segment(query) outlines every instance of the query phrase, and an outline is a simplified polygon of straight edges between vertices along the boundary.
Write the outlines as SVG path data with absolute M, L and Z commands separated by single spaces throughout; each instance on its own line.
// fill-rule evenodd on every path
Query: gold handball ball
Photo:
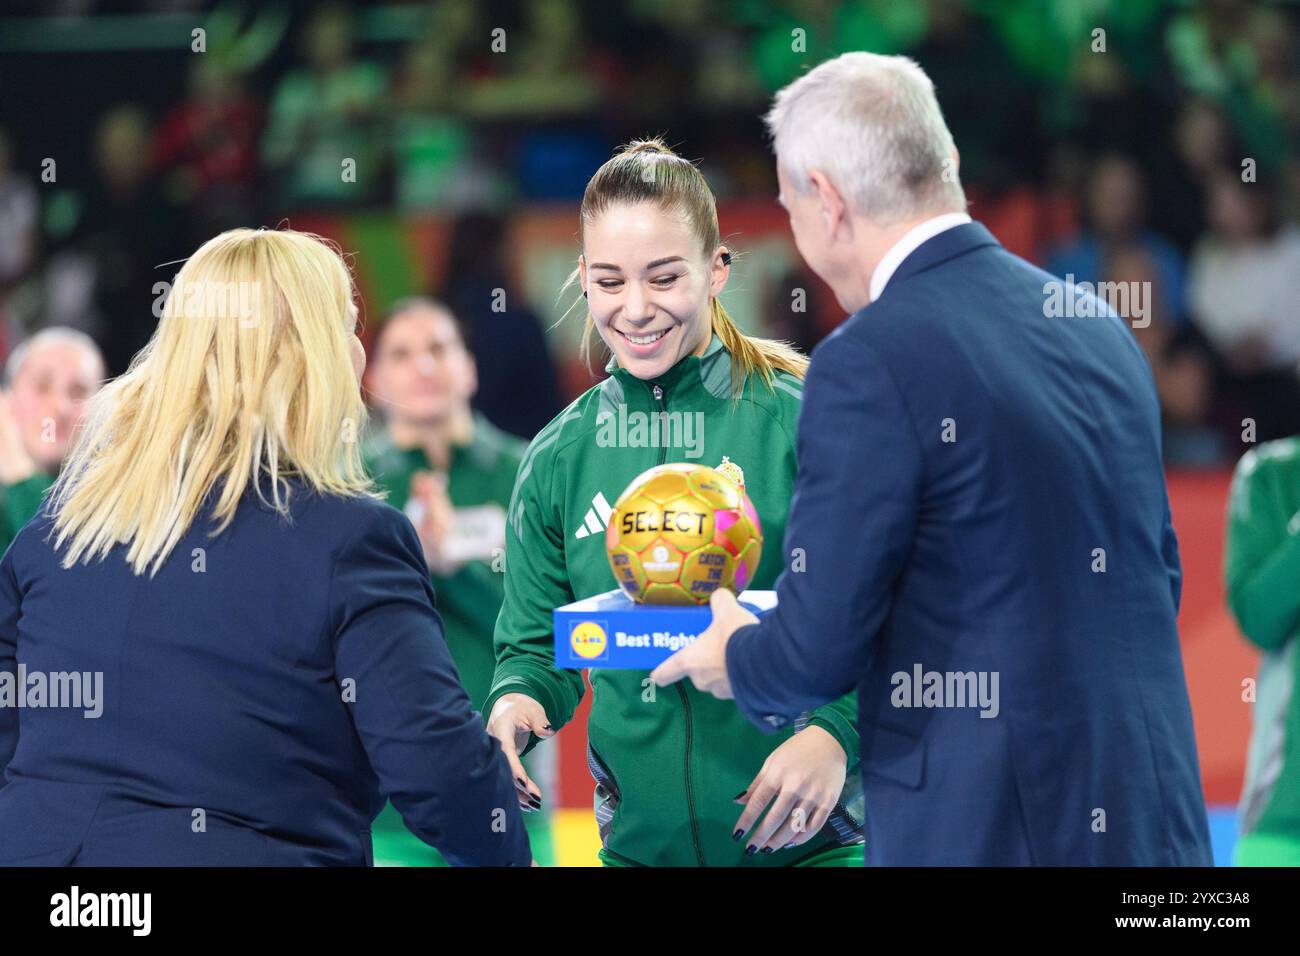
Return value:
M 610 565 L 620 587 L 637 603 L 665 605 L 706 605 L 713 591 L 722 586 L 739 593 L 750 585 L 761 556 L 762 534 L 757 512 L 741 487 L 712 468 L 687 462 L 657 466 L 639 475 L 617 499 L 605 536 Z

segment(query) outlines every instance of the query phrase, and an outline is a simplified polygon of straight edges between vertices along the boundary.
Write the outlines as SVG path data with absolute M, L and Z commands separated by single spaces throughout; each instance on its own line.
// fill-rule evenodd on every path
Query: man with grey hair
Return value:
M 101 387 L 105 372 L 103 357 L 93 340 L 81 331 L 65 327 L 48 327 L 21 342 L 10 354 L 4 366 L 4 387 L 0 389 L 0 554 L 5 550 L 20 528 L 35 515 L 45 491 L 49 488 L 73 444 L 75 429 L 82 419 L 85 401 Z
M 711 628 L 651 675 L 661 685 L 689 676 L 698 687 L 735 701 L 758 726 L 777 729 L 808 709 L 857 688 L 869 863 L 925 865 L 1210 865 L 1212 861 L 1190 708 L 1175 625 L 1182 577 L 1162 471 L 1158 403 L 1149 370 L 1128 328 L 1100 304 L 1089 318 L 1049 318 L 1044 300 L 1055 279 L 1011 254 L 965 212 L 957 155 L 928 77 L 909 59 L 853 52 L 821 65 L 779 92 L 769 116 L 783 203 L 800 252 L 851 315 L 812 355 L 799 427 L 799 471 L 785 543 L 793 563 L 778 583 L 778 607 L 760 622 L 722 589 L 714 593 Z M 793 808 L 773 806 L 766 818 L 784 820 Z M 749 842 L 769 839 L 760 821 Z

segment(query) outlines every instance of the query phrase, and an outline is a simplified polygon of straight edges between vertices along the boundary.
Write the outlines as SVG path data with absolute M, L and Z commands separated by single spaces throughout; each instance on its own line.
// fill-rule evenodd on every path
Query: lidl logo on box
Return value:
M 608 657 L 608 641 L 606 627 L 603 621 L 584 620 L 572 623 L 569 636 L 571 649 L 580 658 L 591 661 L 603 660 Z

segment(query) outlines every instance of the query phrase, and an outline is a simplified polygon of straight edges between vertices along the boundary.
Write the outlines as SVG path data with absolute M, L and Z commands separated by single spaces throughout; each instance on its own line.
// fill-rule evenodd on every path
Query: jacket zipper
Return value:
M 702 867 L 708 866 L 702 849 L 699 826 L 695 806 L 692 785 L 691 760 L 693 748 L 693 718 L 691 705 L 685 689 L 680 682 L 675 685 L 684 708 L 686 732 L 686 737 L 684 767 L 685 773 L 684 779 L 689 819 L 691 828 L 693 846 L 698 864 Z
M 691 830 L 693 847 L 699 866 L 704 867 L 708 866 L 702 848 L 699 825 L 695 806 L 692 782 L 692 759 L 694 738 L 693 729 L 693 714 L 691 705 L 685 689 L 679 681 L 675 686 L 683 706 L 686 732 L 684 763 L 684 779 L 688 813 Z M 666 416 L 667 411 L 665 391 L 661 385 L 654 383 L 651 388 L 652 396 L 660 412 Z M 666 464 L 667 448 L 660 435 L 658 465 Z M 661 429 L 666 418 L 660 418 Z
M 659 384 L 655 383 L 651 389 L 652 396 L 658 407 L 658 411 L 666 416 L 667 412 L 665 391 Z M 662 434 L 661 432 L 659 444 L 660 448 L 658 459 L 658 465 L 662 465 L 666 463 L 667 453 L 667 447 L 664 443 Z M 661 430 L 666 420 L 667 419 L 661 417 L 659 421 Z

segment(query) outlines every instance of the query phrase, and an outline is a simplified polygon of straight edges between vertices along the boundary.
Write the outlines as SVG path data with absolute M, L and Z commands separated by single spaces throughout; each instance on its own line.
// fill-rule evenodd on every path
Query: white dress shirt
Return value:
M 912 252 L 929 239 L 947 230 L 973 221 L 967 213 L 947 213 L 928 219 L 920 223 L 903 235 L 884 255 L 872 274 L 869 286 L 870 301 L 874 302 L 880 297 L 890 279 L 898 267 Z

